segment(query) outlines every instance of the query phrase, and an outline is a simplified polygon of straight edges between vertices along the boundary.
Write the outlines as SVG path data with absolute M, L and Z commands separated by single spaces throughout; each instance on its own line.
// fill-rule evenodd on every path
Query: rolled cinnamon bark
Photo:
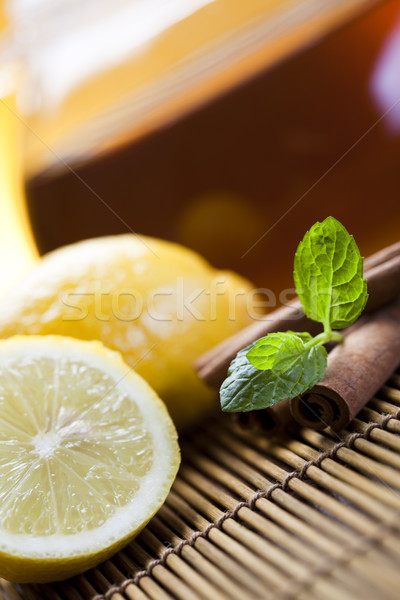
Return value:
M 199 376 L 209 385 L 215 388 L 219 388 L 226 376 L 230 363 L 239 351 L 256 340 L 272 332 L 292 329 L 300 331 L 308 331 L 314 335 L 322 331 L 321 325 L 307 318 L 302 311 L 300 301 L 297 299 L 287 305 L 279 308 L 265 316 L 264 320 L 253 323 L 232 336 L 228 338 L 204 354 L 195 362 L 194 366 L 197 371 Z
M 336 432 L 343 429 L 380 388 L 400 364 L 400 300 L 368 316 L 364 317 L 345 336 L 344 342 L 336 346 L 328 356 L 328 367 L 322 380 L 304 395 L 289 401 L 292 415 L 300 425 L 320 430 L 329 427 Z
M 219 388 L 225 378 L 229 365 L 239 350 L 271 332 L 291 330 L 307 331 L 314 335 L 322 330 L 321 325 L 307 318 L 302 311 L 300 300 L 296 298 L 290 303 L 266 315 L 263 319 L 252 324 L 219 344 L 198 358 L 194 365 L 200 377 L 211 387 Z M 370 312 L 392 301 L 400 295 L 400 241 L 374 254 L 365 260 L 364 273 L 368 280 L 368 287 L 369 297 L 364 312 Z
M 370 313 L 383 306 L 391 302 L 400 295 L 400 254 L 393 257 L 381 264 L 368 268 L 365 272 L 365 276 L 368 281 L 368 289 L 369 297 L 365 309 L 365 313 Z
M 268 432 L 270 435 L 274 434 L 278 434 L 283 432 L 287 432 L 292 429 L 294 429 L 297 424 L 291 412 L 289 400 L 283 400 L 276 405 L 271 408 L 265 410 L 269 412 L 268 417 L 271 424 Z M 260 412 L 265 412 L 263 411 L 257 411 Z
M 375 267 L 389 261 L 393 258 L 400 255 L 400 241 L 395 243 L 380 250 L 368 257 L 364 261 L 364 271 Z
M 261 430 L 270 435 L 278 434 L 296 428 L 297 424 L 291 413 L 289 400 L 284 400 L 273 407 L 262 410 L 252 411 L 241 413 L 230 413 L 235 424 L 239 429 L 252 431 L 255 430 Z

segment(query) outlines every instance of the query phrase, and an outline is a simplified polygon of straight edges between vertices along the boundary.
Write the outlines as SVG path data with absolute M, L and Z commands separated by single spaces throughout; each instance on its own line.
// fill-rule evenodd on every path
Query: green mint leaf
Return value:
M 366 281 L 363 277 L 363 259 L 354 240 L 341 223 L 332 217 L 329 217 L 322 222 L 317 222 L 305 235 L 296 252 L 294 266 L 294 278 L 297 292 L 306 315 L 313 320 L 323 323 L 325 330 L 334 329 L 341 329 L 348 326 L 356 320 L 362 311 L 368 298 Z
M 276 373 L 285 371 L 304 351 L 304 342 L 312 339 L 311 335 L 307 333 L 303 334 L 297 334 L 291 331 L 286 332 L 272 333 L 256 341 L 247 354 L 248 361 L 259 370 L 265 370 L 272 369 Z
M 228 371 L 228 375 L 220 389 L 220 397 L 222 410 L 226 412 L 244 412 L 267 408 L 287 398 L 292 398 L 303 393 L 313 386 L 322 376 L 326 370 L 327 354 L 324 346 L 314 346 L 298 355 L 285 370 L 276 372 L 272 369 L 264 370 L 259 370 L 250 363 L 247 357 L 252 345 L 240 351 L 232 362 Z M 303 344 L 312 337 L 307 334 L 295 334 Z

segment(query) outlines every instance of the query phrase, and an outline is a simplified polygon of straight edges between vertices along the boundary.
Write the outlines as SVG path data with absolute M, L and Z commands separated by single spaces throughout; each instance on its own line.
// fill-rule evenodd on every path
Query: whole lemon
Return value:
M 18 334 L 65 335 L 85 340 L 101 340 L 107 347 L 121 351 L 127 364 L 144 377 L 165 402 L 177 427 L 182 428 L 194 423 L 216 403 L 216 395 L 197 376 L 193 369 L 193 361 L 202 353 L 251 322 L 248 304 L 252 286 L 247 280 L 231 272 L 214 269 L 196 253 L 178 244 L 132 234 L 126 234 L 87 240 L 56 250 L 43 258 L 26 279 L 0 300 L 0 338 Z

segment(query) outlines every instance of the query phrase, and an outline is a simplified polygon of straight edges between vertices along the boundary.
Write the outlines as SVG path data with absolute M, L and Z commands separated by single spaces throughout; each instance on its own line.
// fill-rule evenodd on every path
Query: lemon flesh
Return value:
M 99 343 L 80 342 L 66 338 L 33 336 L 12 338 L 0 344 L 0 576 L 16 582 L 43 582 L 64 579 L 93 566 L 104 560 L 138 533 L 164 501 L 176 474 L 179 464 L 179 453 L 174 426 L 163 404 L 150 387 L 121 360 L 117 353 L 107 350 Z
M 213 407 L 217 406 L 216 394 L 198 378 L 192 364 L 199 355 L 252 322 L 248 301 L 252 287 L 249 282 L 233 272 L 216 270 L 196 253 L 177 244 L 130 234 L 88 240 L 54 251 L 42 259 L 26 279 L 11 292 L 4 296 L 0 303 L 0 338 L 18 334 L 63 335 L 85 340 L 101 340 L 107 347 L 120 351 L 126 362 L 142 375 L 164 401 L 178 429 L 187 428 L 195 423 Z

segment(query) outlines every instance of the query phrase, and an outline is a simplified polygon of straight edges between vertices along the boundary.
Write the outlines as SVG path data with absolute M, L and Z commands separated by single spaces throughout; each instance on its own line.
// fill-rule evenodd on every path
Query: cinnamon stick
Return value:
M 261 410 L 251 411 L 243 413 L 230 413 L 235 424 L 239 429 L 253 431 L 261 430 L 269 435 L 269 436 L 293 429 L 297 429 L 297 424 L 291 412 L 289 400 L 284 400 L 276 405 L 272 408 Z
M 364 270 L 370 269 L 387 262 L 394 258 L 400 254 L 400 241 L 397 242 L 378 251 L 368 257 L 364 261 Z
M 345 427 L 366 403 L 381 387 L 393 372 L 400 364 L 400 300 L 368 316 L 361 318 L 357 325 L 346 334 L 344 342 L 336 346 L 328 356 L 328 367 L 322 380 L 304 395 L 290 401 L 291 412 L 298 424 L 320 430 L 329 427 L 335 431 L 339 431 Z
M 263 320 L 255 322 L 220 343 L 198 358 L 194 365 L 199 377 L 212 387 L 219 388 L 226 376 L 229 365 L 239 351 L 256 340 L 272 332 L 293 329 L 301 331 L 308 331 L 314 335 L 322 330 L 320 324 L 307 318 L 302 311 L 300 300 L 296 299 L 291 302 L 269 313 Z
M 201 378 L 211 387 L 219 388 L 225 378 L 229 365 L 239 350 L 271 332 L 293 329 L 299 331 L 308 331 L 313 335 L 321 331 L 321 325 L 307 318 L 302 311 L 300 302 L 297 298 L 288 304 L 266 315 L 264 319 L 254 323 L 227 339 L 199 357 L 194 366 Z M 366 314 L 394 300 L 400 293 L 400 241 L 366 258 L 364 265 L 364 273 L 368 281 L 369 298 L 365 310 Z

